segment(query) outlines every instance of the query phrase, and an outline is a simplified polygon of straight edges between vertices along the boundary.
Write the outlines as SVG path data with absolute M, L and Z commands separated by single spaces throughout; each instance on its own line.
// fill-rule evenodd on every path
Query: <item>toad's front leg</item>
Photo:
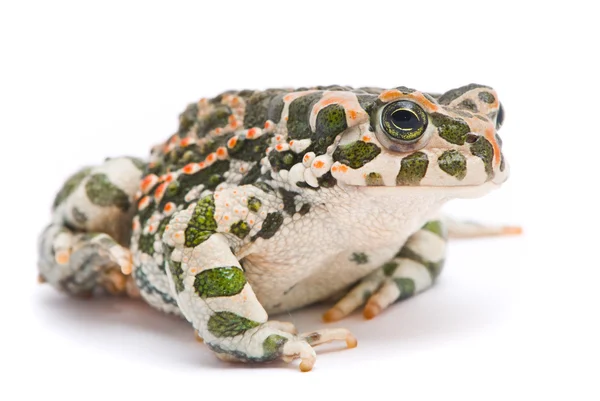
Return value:
M 329 329 L 296 335 L 292 325 L 279 322 L 268 322 L 268 316 L 246 279 L 241 265 L 232 252 L 226 236 L 216 232 L 212 195 L 200 200 L 197 204 L 174 215 L 165 231 L 163 239 L 167 248 L 165 252 L 169 262 L 168 276 L 181 311 L 208 346 L 222 359 L 232 361 L 261 362 L 279 359 L 289 362 L 297 358 L 301 359 L 300 368 L 303 372 L 311 370 L 317 357 L 312 346 L 335 340 L 345 340 L 350 348 L 357 344 L 354 338 L 346 329 Z

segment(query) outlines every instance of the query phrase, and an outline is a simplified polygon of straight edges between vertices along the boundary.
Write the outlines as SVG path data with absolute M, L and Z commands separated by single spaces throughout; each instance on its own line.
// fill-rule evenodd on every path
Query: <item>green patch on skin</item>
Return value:
M 317 116 L 315 133 L 312 139 L 313 150 L 316 155 L 324 154 L 329 146 L 333 143 L 337 135 L 338 135 L 348 128 L 346 120 L 346 116 L 344 107 L 338 104 L 332 104 L 320 110 Z
M 255 139 L 239 138 L 236 144 L 233 148 L 228 150 L 230 156 L 235 159 L 251 162 L 257 162 L 263 157 L 272 137 L 272 134 L 265 134 L 260 137 Z
M 398 266 L 399 265 L 395 262 L 387 262 L 382 266 L 382 270 L 385 275 L 385 276 L 391 277 L 397 268 Z
M 180 137 L 184 137 L 188 132 L 196 121 L 198 113 L 198 103 L 193 103 L 188 105 L 184 112 L 180 114 L 179 119 L 179 128 L 178 133 Z
M 256 91 L 246 102 L 246 106 L 244 120 L 244 128 L 263 127 L 268 118 L 268 110 L 272 95 L 266 91 Z
M 405 246 L 396 254 L 396 258 L 404 258 L 409 259 L 421 264 L 426 267 L 429 272 L 432 279 L 436 279 L 439 275 L 443 266 L 445 261 L 443 259 L 438 262 L 432 262 L 427 260 L 422 256 Z
M 134 269 L 133 274 L 137 288 L 143 293 L 146 294 L 151 295 L 155 294 L 161 297 L 162 300 L 167 304 L 177 306 L 176 300 L 169 295 L 161 291 L 154 287 L 144 271 L 144 269 Z
M 138 247 L 141 251 L 145 253 L 145 254 L 152 255 L 155 253 L 154 245 L 155 239 L 155 235 L 153 234 L 142 234 L 139 239 L 138 242 Z
M 90 176 L 85 186 L 86 193 L 91 203 L 102 207 L 115 206 L 125 213 L 131 206 L 128 195 L 124 191 L 113 184 L 106 174 L 95 174 Z
M 383 186 L 384 184 L 383 179 L 381 174 L 374 172 L 370 172 L 372 173 L 367 174 L 365 178 L 366 185 L 369 186 Z
M 480 100 L 486 103 L 490 104 L 494 103 L 496 99 L 495 99 L 494 95 L 488 92 L 482 91 L 483 92 L 479 92 L 478 96 Z
M 439 136 L 451 143 L 459 145 L 464 145 L 467 134 L 471 131 L 467 123 L 460 119 L 454 119 L 439 113 L 431 113 L 430 118 L 434 126 L 438 127 Z
M 472 154 L 478 157 L 483 161 L 488 180 L 491 180 L 494 176 L 494 174 L 492 166 L 492 162 L 494 154 L 494 150 L 492 145 L 487 139 L 483 137 L 479 137 L 476 142 L 471 145 L 470 149 Z
M 371 161 L 380 154 L 381 150 L 376 144 L 369 142 L 358 141 L 345 145 L 339 145 L 333 154 L 333 160 L 346 165 L 353 169 L 358 169 Z
M 448 150 L 443 153 L 438 159 L 438 164 L 441 170 L 454 177 L 460 180 L 464 179 L 467 173 L 467 164 L 466 159 L 461 153 L 456 150 Z
M 303 216 L 307 214 L 310 210 L 311 209 L 311 205 L 307 203 L 306 203 L 302 205 L 300 211 L 299 209 L 298 213 Z
M 480 88 L 484 88 L 491 89 L 490 87 L 482 85 L 476 84 L 470 84 L 465 86 L 448 91 L 442 95 L 438 99 L 438 103 L 443 105 L 447 105 L 467 92 L 473 89 Z
M 296 213 L 296 206 L 294 198 L 299 194 L 295 192 L 286 190 L 283 188 L 279 188 L 279 192 L 283 201 L 284 207 L 283 209 L 287 214 L 292 215 Z
M 422 152 L 416 152 L 402 159 L 400 170 L 396 178 L 396 183 L 399 185 L 418 185 L 427 172 L 429 162 L 426 154 Z
M 229 117 L 232 113 L 229 107 L 221 104 L 217 104 L 212 112 L 202 118 L 203 119 L 198 120 L 198 132 L 199 136 L 204 136 L 210 131 L 216 128 L 225 127 L 229 122 Z
M 322 97 L 322 93 L 316 92 L 299 97 L 292 101 L 289 105 L 288 119 L 287 121 L 288 135 L 289 139 L 307 139 L 311 137 L 311 129 L 309 123 L 309 118 L 313 105 Z
M 357 264 L 364 264 L 368 263 L 369 260 L 367 255 L 366 254 L 361 252 L 362 253 L 353 253 L 351 259 L 349 259 Z
M 502 173 L 504 171 L 506 166 L 505 163 L 504 155 L 501 152 L 501 159 L 499 168 Z
M 372 295 L 374 293 L 370 290 L 364 290 L 362 295 L 363 301 L 363 303 L 366 303 Z
M 235 337 L 253 328 L 260 326 L 260 323 L 254 321 L 243 317 L 231 312 L 224 311 L 218 312 L 211 316 L 208 322 L 208 329 L 210 333 L 216 337 Z
M 269 105 L 268 114 L 268 119 L 272 121 L 276 124 L 280 122 L 283 110 L 285 104 L 283 100 L 284 95 L 282 94 L 274 97 L 271 101 Z
M 439 236 L 444 239 L 448 238 L 447 237 L 447 233 L 445 228 L 441 221 L 437 220 L 433 220 L 428 222 L 420 229 L 424 230 L 429 231 Z
M 169 259 L 168 263 L 170 274 L 171 272 L 173 283 L 174 281 L 176 292 L 179 293 L 184 290 L 183 275 L 183 270 L 181 266 L 181 262 L 177 262 Z M 135 270 L 140 270 L 139 268 Z
M 276 172 L 282 170 L 288 170 L 295 164 L 301 162 L 302 155 L 294 153 L 290 150 L 281 152 L 274 150 L 269 153 L 268 159 L 271 165 L 272 169 Z
M 466 99 L 464 100 L 458 104 L 458 107 L 461 108 L 469 110 L 476 113 L 477 111 L 478 113 L 478 108 L 475 102 L 474 102 L 470 99 Z
M 400 297 L 399 295 L 398 301 L 403 300 L 412 296 L 415 294 L 415 284 L 413 280 L 409 278 L 394 278 L 393 280 L 397 286 L 400 292 Z
M 212 234 L 216 232 L 217 227 L 217 223 L 214 218 L 215 208 L 214 199 L 212 195 L 211 196 L 207 196 L 198 201 L 193 213 L 192 217 L 189 222 L 185 232 L 185 246 L 189 248 L 193 248 L 208 239 Z
M 410 88 L 404 87 L 406 86 L 400 86 L 396 88 L 398 90 L 404 94 L 409 94 L 415 92 L 415 90 Z
M 337 185 L 337 181 L 332 175 L 330 171 L 329 171 L 317 179 L 319 186 L 319 187 L 326 188 L 332 188 L 336 186 Z
M 204 299 L 214 297 L 227 297 L 239 294 L 243 289 L 246 283 L 246 279 L 242 270 L 236 267 L 233 266 L 229 267 L 219 267 L 202 271 L 195 276 L 194 284 L 194 288 L 197 295 Z
M 229 170 L 230 161 L 226 160 L 218 160 L 208 167 L 193 174 L 181 174 L 176 181 L 171 182 L 167 188 L 165 194 L 160 203 L 161 208 L 169 202 L 173 202 L 177 205 L 186 204 L 185 197 L 190 190 L 198 185 L 203 184 L 206 189 L 214 190 L 218 185 L 225 180 L 224 174 Z
M 253 212 L 258 212 L 262 205 L 262 202 L 257 198 L 252 196 L 250 197 L 249 197 L 247 201 L 248 209 Z
M 284 218 L 281 212 L 272 212 L 267 215 L 263 223 L 260 231 L 255 235 L 252 238 L 253 241 L 260 237 L 264 239 L 269 239 L 273 237 L 283 223 Z
M 284 346 L 288 340 L 287 338 L 276 334 L 272 334 L 264 340 L 263 345 L 263 357 L 269 359 L 275 359 L 282 355 Z
M 243 239 L 247 236 L 250 231 L 250 228 L 247 222 L 240 220 L 232 225 L 230 229 L 230 232 L 238 237 L 238 238 Z
M 53 208 L 55 208 L 61 204 L 68 196 L 72 194 L 83 180 L 88 176 L 92 169 L 90 168 L 84 168 L 67 179 L 62 188 L 58 193 L 55 199 L 53 204 Z

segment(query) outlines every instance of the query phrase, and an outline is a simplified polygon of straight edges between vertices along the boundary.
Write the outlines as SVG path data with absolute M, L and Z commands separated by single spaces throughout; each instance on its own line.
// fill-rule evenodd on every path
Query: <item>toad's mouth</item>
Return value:
M 427 197 L 432 196 L 440 198 L 459 198 L 468 199 L 480 197 L 500 187 L 506 179 L 500 182 L 490 181 L 477 185 L 449 186 L 357 186 L 348 186 L 357 191 L 376 197 L 383 197 L 404 196 L 409 195 L 417 197 Z

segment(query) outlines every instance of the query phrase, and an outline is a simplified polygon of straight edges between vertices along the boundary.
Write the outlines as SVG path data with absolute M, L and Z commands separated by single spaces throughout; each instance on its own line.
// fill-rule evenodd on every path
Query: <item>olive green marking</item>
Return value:
M 181 262 L 177 262 L 169 259 L 168 263 L 170 274 L 171 272 L 173 283 L 174 281 L 176 292 L 179 293 L 184 290 L 183 275 L 183 270 L 181 266 Z M 141 270 L 140 268 L 135 270 Z
M 86 193 L 91 203 L 100 206 L 115 206 L 125 212 L 130 208 L 130 203 L 128 195 L 124 191 L 113 184 L 106 174 L 95 174 L 90 176 L 85 186 Z
M 179 115 L 179 126 L 178 133 L 181 138 L 185 137 L 188 132 L 196 121 L 198 113 L 198 103 L 193 103 L 188 105 L 184 112 Z
M 264 239 L 268 239 L 272 238 L 283 223 L 284 218 L 281 212 L 272 212 L 267 215 L 263 223 L 260 231 L 255 235 L 252 238 L 253 241 L 260 237 Z
M 399 90 L 401 93 L 405 94 L 409 94 L 415 92 L 415 89 L 404 87 L 406 86 L 400 86 L 395 89 Z
M 478 108 L 475 102 L 474 102 L 470 99 L 466 99 L 464 100 L 458 104 L 458 107 L 461 108 L 469 110 L 473 112 L 478 112 Z
M 324 154 L 329 146 L 334 142 L 335 138 L 347 128 L 346 116 L 344 107 L 338 104 L 332 104 L 319 111 L 317 115 L 315 134 L 312 140 L 312 148 L 316 155 Z
M 310 211 L 311 207 L 311 205 L 307 203 L 306 203 L 304 204 L 303 204 L 298 212 L 302 216 L 306 214 Z
M 243 317 L 231 312 L 224 311 L 218 312 L 211 316 L 208 322 L 208 329 L 211 334 L 217 337 L 235 337 L 253 328 L 260 326 L 260 323 L 251 320 Z
M 368 263 L 369 259 L 367 255 L 365 253 L 361 252 L 362 253 L 353 253 L 351 259 L 349 259 L 357 264 L 364 264 Z
M 506 166 L 505 163 L 504 155 L 501 152 L 501 159 L 499 168 L 502 173 L 504 171 Z
M 396 178 L 396 183 L 399 185 L 418 185 L 427 172 L 429 162 L 426 154 L 422 152 L 416 152 L 402 159 L 400 170 Z
M 389 277 L 393 275 L 393 274 L 396 270 L 398 266 L 398 263 L 394 262 L 387 262 L 382 266 L 382 270 L 384 274 L 384 275 Z
M 336 186 L 337 185 L 337 181 L 332 175 L 330 171 L 329 171 L 317 179 L 319 186 L 319 188 L 331 188 Z
M 424 230 L 429 231 L 439 236 L 444 239 L 446 239 L 447 235 L 447 233 L 445 227 L 440 220 L 433 220 L 428 222 L 420 229 Z
M 262 128 L 267 120 L 268 110 L 271 99 L 271 94 L 265 91 L 263 92 L 257 90 L 246 102 L 246 106 L 244 120 L 244 128 L 260 127 Z
M 252 196 L 250 197 L 249 197 L 247 201 L 248 209 L 254 212 L 258 212 L 262 205 L 262 202 L 257 198 Z
M 272 186 L 262 181 L 258 181 L 251 184 L 253 185 L 261 190 L 266 193 L 273 192 L 274 190 Z
M 274 97 L 271 101 L 269 105 L 268 114 L 268 119 L 272 121 L 276 124 L 280 122 L 285 104 L 283 100 L 284 95 L 282 94 Z
M 241 185 L 246 185 L 251 184 L 255 182 L 259 179 L 261 172 L 261 167 L 259 163 L 255 163 L 251 169 L 244 175 L 238 185 L 243 186 Z
M 236 145 L 231 149 L 227 150 L 231 158 L 251 162 L 258 162 L 264 155 L 272 137 L 272 134 L 265 134 L 260 137 L 255 139 L 242 138 L 238 138 Z
M 185 247 L 192 248 L 200 244 L 209 238 L 212 234 L 216 232 L 217 227 L 217 223 L 214 218 L 215 208 L 214 199 L 212 195 L 211 196 L 207 196 L 198 201 L 193 213 L 192 217 L 189 222 L 185 232 Z
M 491 104 L 495 102 L 495 98 L 494 95 L 488 92 L 483 91 L 478 93 L 478 96 L 480 100 L 486 103 Z
M 444 105 L 448 105 L 454 100 L 461 96 L 465 93 L 473 89 L 480 88 L 484 88 L 491 89 L 490 87 L 482 85 L 476 84 L 471 84 L 464 86 L 448 91 L 442 95 L 438 99 L 438 103 Z
M 307 139 L 311 137 L 311 129 L 309 123 L 309 117 L 313 106 L 322 96 L 322 92 L 316 92 L 302 96 L 294 100 L 289 104 L 289 108 L 287 124 L 289 139 Z
M 341 145 L 333 152 L 333 160 L 337 161 L 350 167 L 353 169 L 358 169 L 371 161 L 381 153 L 381 149 L 375 143 L 360 141 L 356 141 L 346 145 Z
M 155 241 L 155 235 L 153 234 L 142 234 L 139 238 L 138 243 L 138 247 L 141 251 L 145 253 L 145 254 L 152 255 L 155 253 L 154 245 Z
M 427 260 L 422 256 L 405 246 L 396 254 L 396 258 L 405 258 L 416 262 L 421 264 L 426 267 L 429 272 L 433 280 L 438 277 L 443 267 L 445 261 L 443 259 L 438 262 L 432 262 Z
M 268 159 L 271 165 L 272 169 L 276 172 L 282 170 L 288 170 L 295 164 L 299 163 L 302 159 L 302 155 L 294 153 L 290 150 L 281 152 L 274 150 L 269 153 Z
M 264 340 L 263 345 L 263 357 L 269 359 L 274 359 L 282 355 L 284 346 L 288 340 L 287 338 L 276 334 L 272 334 Z
M 250 231 L 250 228 L 247 222 L 240 220 L 232 225 L 230 229 L 230 232 L 238 237 L 238 238 L 243 239 L 247 236 Z
M 441 170 L 454 177 L 460 180 L 464 179 L 467 173 L 467 164 L 466 159 L 461 153 L 456 150 L 448 150 L 443 153 L 438 159 L 438 164 Z
M 283 188 L 279 188 L 279 192 L 283 201 L 284 206 L 283 209 L 287 214 L 292 215 L 296 213 L 296 206 L 294 198 L 299 194 L 295 192 L 286 190 Z
M 414 295 L 416 287 L 414 281 L 409 278 L 393 278 L 393 280 L 397 286 L 400 292 L 400 295 L 397 300 L 400 301 L 410 297 Z
M 366 184 L 368 186 L 383 186 L 384 184 L 383 179 L 381 174 L 374 172 L 370 172 L 372 173 L 367 174 L 365 178 Z
M 373 108 L 373 107 L 377 100 L 377 96 L 370 94 L 356 94 L 360 107 L 368 114 L 370 114 Z
M 194 284 L 194 288 L 197 295 L 204 299 L 212 297 L 226 297 L 239 294 L 243 289 L 246 283 L 246 279 L 242 270 L 236 267 L 233 266 L 229 267 L 219 267 L 202 271 L 195 276 Z
M 198 127 L 198 132 L 199 136 L 204 136 L 210 131 L 217 128 L 224 127 L 229 123 L 229 117 L 232 113 L 229 107 L 221 104 L 217 104 L 212 112 L 205 116 L 201 119 L 197 121 Z
M 464 145 L 467 134 L 471 131 L 467 123 L 460 119 L 454 119 L 439 113 L 432 113 L 430 116 L 432 122 L 438 129 L 440 137 L 451 143 L 459 145 Z
M 471 145 L 470 149 L 472 154 L 478 157 L 483 161 L 486 172 L 489 180 L 493 178 L 494 174 L 492 166 L 492 162 L 494 154 L 493 146 L 491 144 L 487 139 L 483 137 L 479 137 L 477 141 Z
M 170 296 L 170 295 L 158 290 L 157 288 L 153 286 L 143 269 L 134 269 L 133 274 L 137 288 L 144 294 L 156 294 L 167 304 L 177 306 L 176 300 Z
M 171 182 L 167 187 L 164 195 L 160 203 L 161 208 L 169 202 L 173 202 L 177 205 L 186 204 L 185 197 L 191 189 L 199 185 L 204 185 L 205 189 L 214 190 L 219 184 L 225 180 L 225 173 L 229 171 L 230 162 L 227 160 L 220 160 L 215 162 L 210 166 L 193 174 L 181 174 L 176 181 Z

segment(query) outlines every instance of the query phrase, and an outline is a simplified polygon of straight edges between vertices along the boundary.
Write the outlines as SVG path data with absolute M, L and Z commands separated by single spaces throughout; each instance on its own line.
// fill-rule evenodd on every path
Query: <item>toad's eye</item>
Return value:
M 387 147 L 392 150 L 399 151 L 406 151 L 418 148 L 424 146 L 421 142 L 427 130 L 428 122 L 428 117 L 424 110 L 417 104 L 411 101 L 401 100 L 385 105 L 379 112 L 379 131 L 378 139 Z

